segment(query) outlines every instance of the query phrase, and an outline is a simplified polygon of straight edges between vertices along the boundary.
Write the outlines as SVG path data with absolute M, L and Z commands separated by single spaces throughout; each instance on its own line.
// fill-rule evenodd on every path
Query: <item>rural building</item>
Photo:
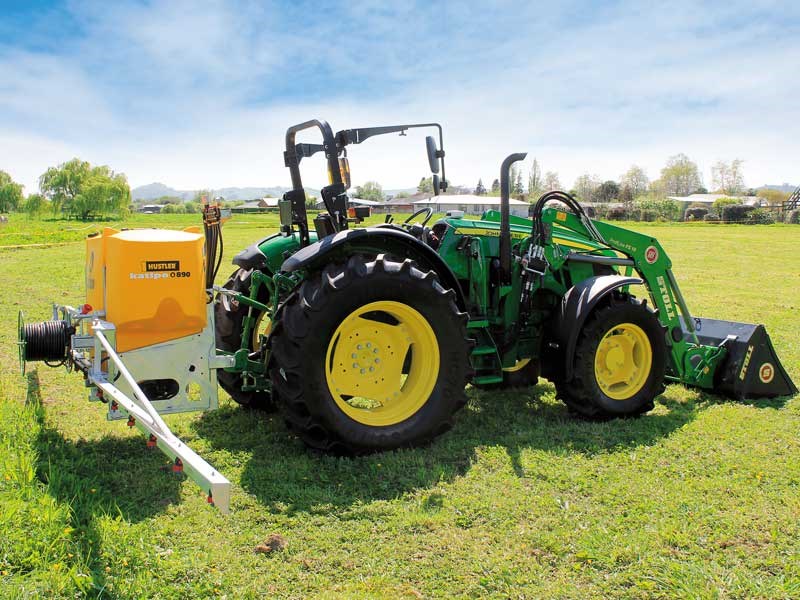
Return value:
M 347 203 L 351 206 L 368 206 L 374 210 L 382 208 L 386 203 L 381 202 L 357 198 L 349 198 Z M 315 205 L 315 210 L 325 210 L 325 206 L 324 202 L 320 199 Z
M 414 211 L 429 206 L 437 213 L 442 213 L 452 210 L 459 210 L 472 215 L 480 215 L 489 210 L 500 210 L 500 198 L 493 196 L 479 196 L 467 194 L 447 195 L 435 196 L 428 199 L 414 202 Z M 518 200 L 510 199 L 510 213 L 517 216 L 528 217 L 529 203 Z
M 148 204 L 142 206 L 136 211 L 143 214 L 156 214 L 160 213 L 163 207 L 162 205 L 154 204 Z
M 263 198 L 245 203 L 241 205 L 231 208 L 232 213 L 264 213 L 277 209 L 278 198 L 273 198 Z

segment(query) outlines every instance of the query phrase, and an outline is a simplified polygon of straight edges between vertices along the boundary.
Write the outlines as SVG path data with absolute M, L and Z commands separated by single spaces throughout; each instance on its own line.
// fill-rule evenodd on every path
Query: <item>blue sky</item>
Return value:
M 125 172 L 133 186 L 158 181 L 179 188 L 289 184 L 281 156 L 285 127 L 314 117 L 327 119 L 337 128 L 436 120 L 444 124 L 449 180 L 470 185 L 495 178 L 502 158 L 512 151 L 528 151 L 545 169 L 558 172 L 566 188 L 583 172 L 616 179 L 632 164 L 640 164 L 655 179 L 668 156 L 682 151 L 698 162 L 709 185 L 712 162 L 744 158 L 747 184 L 800 182 L 800 3 L 782 2 L 530 2 L 173 2 L 35 1 L 0 3 L 0 166 L 34 192 L 37 178 L 47 167 L 77 156 Z M 388 188 L 413 186 L 427 172 L 421 133 L 402 138 L 377 138 L 350 152 L 354 182 L 376 179 Z M 323 184 L 324 168 L 319 161 L 305 169 L 308 184 Z

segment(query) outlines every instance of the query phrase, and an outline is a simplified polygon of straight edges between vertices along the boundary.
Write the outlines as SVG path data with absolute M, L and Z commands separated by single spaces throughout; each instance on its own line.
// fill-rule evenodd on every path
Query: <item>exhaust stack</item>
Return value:
M 508 156 L 503 162 L 501 166 L 501 179 L 500 183 L 501 193 L 501 213 L 499 247 L 500 261 L 500 278 L 502 284 L 509 284 L 511 280 L 511 246 L 510 223 L 510 170 L 513 163 L 526 159 L 527 153 L 515 153 Z

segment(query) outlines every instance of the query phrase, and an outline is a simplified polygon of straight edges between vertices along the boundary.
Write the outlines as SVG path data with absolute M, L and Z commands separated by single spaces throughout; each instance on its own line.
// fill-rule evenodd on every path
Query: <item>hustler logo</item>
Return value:
M 145 261 L 143 270 L 146 272 L 180 271 L 180 261 L 169 261 Z
M 146 279 L 151 280 L 180 278 L 187 278 L 191 276 L 191 271 L 180 271 L 180 261 L 174 260 L 165 260 L 163 261 L 144 261 L 141 266 L 143 272 L 136 273 L 132 272 L 128 275 L 130 279 Z

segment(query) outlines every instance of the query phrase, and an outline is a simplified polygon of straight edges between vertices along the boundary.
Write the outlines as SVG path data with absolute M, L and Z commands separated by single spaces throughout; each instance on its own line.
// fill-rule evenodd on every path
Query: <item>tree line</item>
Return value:
M 50 210 L 53 214 L 85 220 L 106 215 L 126 213 L 131 207 L 130 187 L 124 174 L 115 172 L 106 165 L 94 166 L 88 162 L 76 158 L 49 169 L 39 177 L 39 192 L 24 197 L 22 185 L 15 182 L 8 173 L 0 170 L 0 212 L 21 211 L 37 216 Z M 668 158 L 657 179 L 650 180 L 644 168 L 634 164 L 616 180 L 603 180 L 597 175 L 586 173 L 579 176 L 568 191 L 581 201 L 590 204 L 621 203 L 625 213 L 631 213 L 634 209 L 673 219 L 680 207 L 668 197 L 683 197 L 696 193 L 707 193 L 699 167 L 686 154 L 680 153 Z M 711 166 L 712 190 L 725 196 L 760 195 L 771 204 L 780 203 L 789 195 L 776 190 L 754 190 L 746 188 L 742 159 L 718 161 Z M 515 165 L 510 178 L 512 197 L 533 203 L 545 192 L 563 188 L 557 171 L 544 171 L 535 157 L 527 174 Z M 164 205 L 163 213 L 193 213 L 199 211 L 201 197 L 211 193 L 202 189 L 191 202 L 183 202 L 180 198 L 164 197 L 151 202 Z M 480 178 L 474 188 L 451 186 L 449 193 L 473 193 L 478 195 L 499 196 L 501 183 L 496 178 L 488 188 Z M 354 189 L 355 197 L 381 202 L 387 198 L 379 182 L 369 181 Z M 433 193 L 432 177 L 422 177 L 417 187 L 417 193 Z M 402 192 L 394 197 L 409 196 Z
M 602 180 L 598 175 L 586 173 L 579 176 L 568 191 L 585 203 L 623 201 L 629 198 L 637 198 L 647 195 L 656 198 L 664 198 L 670 196 L 686 196 L 696 193 L 708 193 L 708 189 L 704 187 L 701 173 L 696 163 L 682 152 L 669 158 L 661 170 L 659 178 L 651 181 L 643 167 L 634 164 L 616 180 Z M 564 188 L 557 172 L 551 171 L 543 172 L 538 159 L 534 159 L 525 179 L 521 169 L 514 167 L 511 174 L 511 193 L 516 198 L 533 202 L 546 192 Z M 755 190 L 748 190 L 744 184 L 743 162 L 740 158 L 729 161 L 717 161 L 712 167 L 712 188 L 717 193 L 732 196 L 751 192 L 755 196 Z M 480 178 L 473 191 L 477 195 L 499 195 L 499 179 L 494 180 L 488 191 Z
M 24 196 L 22 185 L 14 182 L 9 174 L 0 170 L 0 212 L 23 211 L 31 215 L 39 215 L 50 210 L 54 214 L 85 220 L 112 214 L 125 214 L 129 209 L 131 194 L 127 179 L 124 174 L 115 172 L 106 165 L 93 166 L 89 162 L 75 158 L 57 166 L 48 168 L 39 178 L 39 192 Z

